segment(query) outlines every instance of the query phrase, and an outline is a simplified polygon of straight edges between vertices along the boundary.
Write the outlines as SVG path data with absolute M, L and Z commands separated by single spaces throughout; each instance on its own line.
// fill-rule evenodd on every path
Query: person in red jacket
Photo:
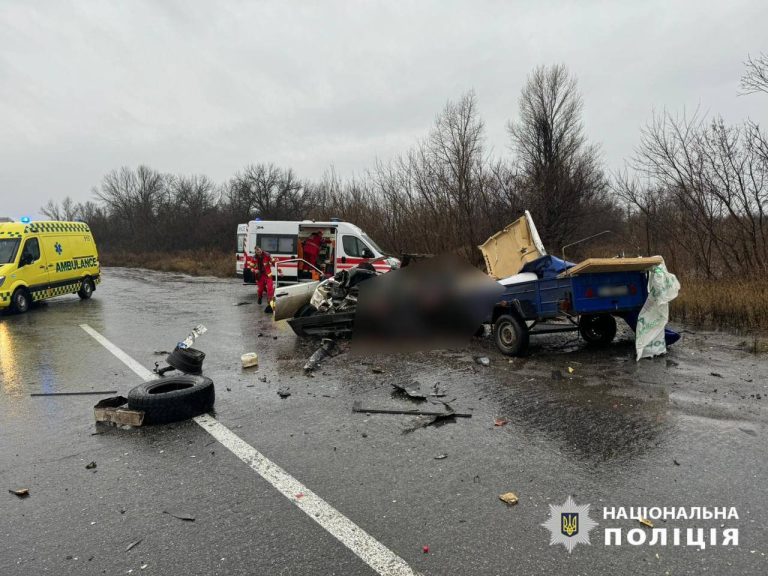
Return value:
M 251 261 L 251 267 L 255 276 L 258 289 L 258 304 L 261 305 L 264 292 L 266 291 L 268 302 L 264 310 L 267 314 L 272 312 L 271 302 L 274 298 L 274 287 L 272 277 L 272 268 L 274 261 L 270 254 L 257 245 L 254 250 L 254 257 Z

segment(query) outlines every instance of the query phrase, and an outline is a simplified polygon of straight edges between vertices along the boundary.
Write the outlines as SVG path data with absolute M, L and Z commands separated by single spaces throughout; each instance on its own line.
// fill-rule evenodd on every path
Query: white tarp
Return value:
M 649 269 L 648 296 L 639 314 L 636 329 L 636 347 L 637 353 L 636 360 L 652 357 L 666 353 L 665 328 L 669 318 L 669 302 L 676 298 L 680 289 L 680 285 L 675 275 L 667 271 L 666 266 L 663 262 Z

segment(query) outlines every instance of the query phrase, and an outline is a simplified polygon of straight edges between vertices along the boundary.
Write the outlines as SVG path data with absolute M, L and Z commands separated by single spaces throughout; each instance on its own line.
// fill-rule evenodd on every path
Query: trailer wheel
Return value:
M 529 343 L 529 332 L 527 326 L 518 317 L 511 315 L 505 314 L 498 317 L 494 324 L 494 337 L 496 345 L 500 352 L 509 356 L 521 356 L 527 351 Z
M 606 314 L 600 314 L 598 315 L 582 315 L 579 320 L 579 330 L 582 337 L 588 344 L 603 345 L 610 343 L 614 339 L 617 329 L 616 320 L 612 315 Z
M 80 298 L 84 300 L 91 298 L 92 294 L 94 290 L 94 285 L 92 281 L 89 277 L 85 277 L 82 281 L 81 287 L 77 293 Z
M 182 375 L 163 378 L 144 383 L 131 389 L 128 394 L 128 405 L 130 409 L 144 411 L 146 424 L 161 424 L 185 420 L 209 411 L 213 408 L 215 397 L 213 382 L 207 377 L 187 375 Z

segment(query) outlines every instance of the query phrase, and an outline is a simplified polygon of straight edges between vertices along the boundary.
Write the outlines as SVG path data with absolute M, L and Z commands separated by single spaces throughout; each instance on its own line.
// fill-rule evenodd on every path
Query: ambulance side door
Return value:
M 49 282 L 49 276 L 47 264 L 44 251 L 39 237 L 33 236 L 25 239 L 21 250 L 17 272 L 17 277 L 25 282 L 29 288 L 34 300 L 42 298 L 46 296 Z

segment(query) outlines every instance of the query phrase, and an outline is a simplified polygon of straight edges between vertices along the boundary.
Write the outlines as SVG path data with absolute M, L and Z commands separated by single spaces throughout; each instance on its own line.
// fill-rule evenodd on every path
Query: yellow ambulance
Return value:
M 100 269 L 95 241 L 87 224 L 80 222 L 35 221 L 26 222 L 0 223 L 0 311 L 8 309 L 21 313 L 26 312 L 32 302 L 67 294 L 77 294 L 83 299 L 89 299 L 100 280 Z

